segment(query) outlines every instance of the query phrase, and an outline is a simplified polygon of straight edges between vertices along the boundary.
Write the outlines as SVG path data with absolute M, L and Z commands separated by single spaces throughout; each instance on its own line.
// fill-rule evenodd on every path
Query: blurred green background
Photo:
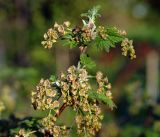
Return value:
M 90 47 L 89 54 L 97 61 L 97 68 L 91 71 L 92 75 L 98 70 L 103 71 L 108 77 L 112 84 L 114 100 L 118 108 L 110 112 L 104 105 L 103 108 L 105 115 L 103 122 L 103 128 L 95 137 L 160 137 L 160 64 L 160 1 L 156 0 L 36 0 L 1 0 L 0 3 L 0 100 L 4 101 L 5 110 L 2 114 L 1 118 L 6 119 L 14 115 L 14 117 L 23 118 L 27 116 L 43 116 L 45 112 L 35 112 L 31 106 L 30 97 L 31 90 L 33 90 L 41 78 L 48 78 L 52 74 L 58 74 L 62 71 L 66 70 L 68 66 L 76 64 L 78 57 L 78 52 L 76 49 L 70 50 L 60 45 L 55 45 L 51 51 L 42 49 L 41 42 L 43 39 L 43 35 L 54 23 L 56 20 L 59 24 L 67 20 L 71 21 L 71 24 L 81 24 L 80 15 L 81 13 L 86 11 L 96 5 L 101 5 L 101 9 L 100 12 L 102 16 L 97 20 L 97 24 L 101 24 L 107 26 L 115 26 L 121 29 L 125 29 L 128 33 L 129 37 L 134 40 L 134 44 L 137 54 L 137 58 L 131 62 L 128 58 L 121 56 L 120 46 L 118 44 L 116 49 L 111 49 L 110 53 L 102 52 L 98 52 L 94 49 Z M 73 115 L 66 111 L 65 114 L 69 116 L 66 121 L 70 121 Z

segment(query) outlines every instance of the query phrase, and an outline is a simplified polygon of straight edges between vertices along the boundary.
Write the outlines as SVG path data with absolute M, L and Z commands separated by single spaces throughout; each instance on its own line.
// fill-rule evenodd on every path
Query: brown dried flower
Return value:
M 136 58 L 135 51 L 133 45 L 133 41 L 132 40 L 128 40 L 128 38 L 126 38 L 122 41 L 121 45 L 122 49 L 122 55 L 127 56 L 127 55 L 129 51 L 129 55 L 131 59 L 132 59 Z
M 59 102 L 55 100 L 54 102 L 54 98 L 57 94 L 57 91 L 53 88 L 51 82 L 48 80 L 41 79 L 39 84 L 37 86 L 35 91 L 32 91 L 32 96 L 31 100 L 33 105 L 35 109 L 43 109 L 41 110 L 50 109 L 57 109 L 59 106 Z

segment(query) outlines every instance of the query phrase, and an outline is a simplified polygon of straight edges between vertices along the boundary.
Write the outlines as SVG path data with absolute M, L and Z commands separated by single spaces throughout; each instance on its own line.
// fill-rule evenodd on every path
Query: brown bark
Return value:
M 68 104 L 64 103 L 59 110 L 55 115 L 55 117 L 59 117 L 64 110 L 67 106 L 67 105 Z

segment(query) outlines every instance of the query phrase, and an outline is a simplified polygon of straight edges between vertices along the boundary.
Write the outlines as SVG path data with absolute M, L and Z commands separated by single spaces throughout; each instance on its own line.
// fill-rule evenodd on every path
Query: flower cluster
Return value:
M 53 114 L 49 113 L 49 115 L 43 119 L 41 125 L 42 123 L 44 133 L 46 132 L 57 137 L 68 135 L 68 131 L 66 127 L 67 126 L 60 126 L 56 125 L 56 123 L 57 119 L 65 107 L 70 106 L 76 111 L 75 122 L 77 126 L 77 133 L 80 134 L 85 135 L 88 137 L 94 136 L 96 132 L 100 130 L 101 126 L 101 121 L 103 117 L 101 113 L 101 109 L 98 105 L 98 101 L 94 97 L 93 100 L 90 96 L 90 92 L 94 93 L 103 94 L 104 94 L 104 90 L 108 89 L 105 96 L 106 96 L 110 99 L 112 99 L 110 90 L 111 86 L 108 82 L 107 78 L 103 78 L 103 74 L 100 72 L 97 73 L 96 78 L 99 86 L 98 89 L 94 90 L 91 87 L 91 83 L 90 85 L 89 80 L 94 77 L 89 75 L 86 69 L 82 66 L 79 63 L 78 67 L 72 66 L 68 68 L 67 73 L 61 73 L 59 80 L 54 81 L 56 82 L 52 82 L 49 80 L 45 80 L 41 79 L 39 84 L 37 85 L 36 90 L 32 92 L 32 103 L 35 109 L 47 110 L 45 109 L 54 110 L 56 114 Z M 58 88 L 55 88 L 55 83 L 57 83 Z
M 87 25 L 88 26 L 86 26 L 82 28 L 77 27 L 72 30 L 72 34 L 73 38 L 76 43 L 80 44 L 84 43 L 89 42 L 94 39 L 95 39 L 96 35 L 96 32 L 92 30 L 92 27 L 91 27 Z
M 59 106 L 60 105 L 58 101 L 54 99 L 56 98 L 54 97 L 57 97 L 57 93 L 56 89 L 52 87 L 52 83 L 48 80 L 41 79 L 39 84 L 36 86 L 36 90 L 34 91 L 32 91 L 32 96 L 31 100 L 33 105 L 35 109 L 40 109 L 44 110 L 49 109 L 57 109 Z
M 41 122 L 42 126 L 42 132 L 47 136 L 52 136 L 59 137 L 68 135 L 68 130 L 71 127 L 62 126 L 58 126 L 56 123 L 58 118 L 65 108 L 69 106 L 76 112 L 75 117 L 75 121 L 77 128 L 77 133 L 84 136 L 89 137 L 94 136 L 96 132 L 100 130 L 103 117 L 99 103 L 102 102 L 107 105 L 112 109 L 116 106 L 112 100 L 111 85 L 108 81 L 108 78 L 103 76 L 102 72 L 97 72 L 96 76 L 90 76 L 85 68 L 93 68 L 96 64 L 85 53 L 88 46 L 92 46 L 95 44 L 100 49 L 104 49 L 108 51 L 110 47 L 115 47 L 116 44 L 121 42 L 122 50 L 122 54 L 126 56 L 129 52 L 131 59 L 136 58 L 135 51 L 132 45 L 132 42 L 125 38 L 126 32 L 113 27 L 106 28 L 102 26 L 97 27 L 95 23 L 95 19 L 100 15 L 98 13 L 99 7 L 95 7 L 86 13 L 83 13 L 81 16 L 86 18 L 82 19 L 83 25 L 82 27 L 77 26 L 73 28 L 70 28 L 70 22 L 67 21 L 60 25 L 55 23 L 53 27 L 48 30 L 44 35 L 44 41 L 42 41 L 42 45 L 46 48 L 50 49 L 54 43 L 60 40 L 65 41 L 65 43 L 72 48 L 78 46 L 81 52 L 80 61 L 77 66 L 70 66 L 67 71 L 67 73 L 61 73 L 59 79 L 55 80 L 52 79 L 48 80 L 41 79 L 40 83 L 37 86 L 35 91 L 32 91 L 32 103 L 34 108 L 44 110 L 48 109 L 51 111 L 47 117 L 43 118 Z M 90 83 L 90 78 L 96 78 L 98 85 L 97 89 L 93 89 Z M 94 41 L 94 43 L 91 42 Z
M 86 40 L 87 42 L 92 40 L 96 38 L 97 33 L 96 32 L 96 26 L 93 20 L 91 19 L 87 22 L 89 23 L 84 23 L 84 25 L 82 29 L 82 33 L 83 31 L 82 36 L 85 42 Z
M 66 75 L 63 73 L 61 74 L 60 79 L 60 86 L 62 94 L 63 102 L 66 103 L 68 104 L 66 105 L 74 105 L 72 106 L 76 107 L 80 105 L 82 106 L 83 105 L 86 107 L 87 106 L 82 103 L 85 103 L 88 97 L 87 92 L 91 87 L 89 83 L 88 82 L 88 74 L 86 70 L 86 69 L 81 68 L 77 68 L 74 66 L 70 66 L 68 70 Z M 80 101 L 84 101 L 85 102 L 80 102 Z
M 104 79 L 102 72 L 99 71 L 98 73 L 97 71 L 96 78 L 98 84 L 98 88 L 97 92 L 100 94 L 105 93 L 106 96 L 110 99 L 112 99 L 111 86 L 112 85 L 108 82 L 108 78 L 106 76 Z
M 136 58 L 134 46 L 133 48 L 133 41 L 132 40 L 128 40 L 128 38 L 126 38 L 122 41 L 121 45 L 122 49 L 122 55 L 127 56 L 127 55 L 129 51 L 129 55 L 131 59 L 132 59 Z
M 81 47 L 84 44 L 88 43 L 86 42 L 90 42 L 90 41 L 95 39 L 97 35 L 96 30 L 95 19 L 96 13 L 93 14 L 95 15 L 90 15 L 90 16 L 89 18 L 86 14 L 85 17 L 87 17 L 87 20 L 82 20 L 83 22 L 83 27 L 76 27 L 72 29 L 72 31 L 71 35 L 75 41 L 78 45 L 81 44 L 83 44 L 81 45 L 80 45 Z M 95 12 L 97 12 L 96 10 Z
M 91 136 L 95 135 L 95 132 L 99 130 L 101 127 L 101 122 L 102 118 L 101 111 L 100 107 L 97 105 L 95 101 L 90 101 L 88 95 L 90 89 L 91 91 L 91 86 L 88 81 L 89 79 L 88 73 L 87 73 L 86 69 L 82 68 L 76 68 L 75 66 L 71 66 L 68 70 L 68 71 L 67 75 L 66 75 L 62 73 L 61 76 L 61 86 L 62 92 L 63 102 L 73 106 L 74 110 L 77 111 L 78 109 L 78 114 L 76 117 L 77 130 L 78 134 L 84 134 L 87 136 Z
M 17 135 L 14 136 L 17 137 L 26 137 L 27 134 L 26 133 L 24 129 L 20 129 Z
M 75 120 L 76 118 L 77 130 L 78 134 L 82 134 L 86 136 L 86 137 L 90 137 L 94 135 L 95 135 L 96 132 L 100 130 L 102 125 L 101 124 L 101 120 L 103 119 L 103 115 L 101 114 L 101 110 L 99 106 L 95 103 L 90 103 L 89 108 L 90 106 L 90 111 L 87 113 L 80 113 L 76 116 Z
M 55 123 L 57 119 L 57 118 L 50 114 L 51 115 L 47 115 L 49 116 L 42 119 L 42 123 L 41 124 L 43 125 L 44 129 L 43 133 L 44 131 L 44 133 L 47 132 L 51 135 L 54 135 L 54 137 L 63 137 L 61 136 L 66 137 L 68 136 L 68 131 L 66 126 L 61 126 L 55 125 Z
M 60 25 L 56 23 L 55 23 L 53 28 L 48 29 L 48 30 L 44 35 L 44 41 L 42 41 L 42 46 L 43 44 L 44 48 L 48 48 L 48 49 L 52 48 L 53 43 L 57 42 L 57 39 L 64 36 L 67 32 L 69 28 L 70 24 L 70 23 L 71 22 L 67 21 L 65 22 L 61 25 Z
M 84 42 L 88 42 L 92 40 L 93 38 L 94 40 L 95 35 L 92 35 L 96 33 L 92 33 L 91 29 L 88 28 L 84 28 L 82 32 L 82 37 L 84 41 Z
M 128 33 L 124 30 L 118 30 L 118 33 L 123 36 L 126 36 L 127 34 Z
M 81 52 L 82 53 L 86 52 L 87 47 L 93 45 L 92 41 L 94 40 L 95 44 L 101 49 L 104 49 L 108 51 L 110 47 L 115 47 L 116 44 L 121 42 L 122 51 L 122 55 L 127 56 L 128 53 L 128 51 L 131 59 L 137 58 L 136 57 L 134 48 L 132 44 L 133 43 L 132 40 L 128 40 L 126 37 L 127 34 L 126 31 L 117 29 L 116 27 L 111 27 L 107 28 L 103 26 L 99 26 L 97 27 L 95 23 L 95 18 L 100 15 L 97 13 L 99 8 L 96 8 L 96 7 L 92 10 L 87 11 L 90 13 L 81 14 L 83 15 L 81 16 L 86 18 L 84 21 L 82 18 L 83 25 L 82 27 L 78 26 L 77 26 L 73 28 L 70 27 L 70 23 L 69 21 L 63 22 L 65 23 L 58 25 L 60 24 L 55 23 L 53 27 L 49 29 L 48 30 L 44 35 L 44 41 L 42 41 L 42 45 L 46 48 L 50 49 L 54 43 L 56 43 L 58 40 L 65 41 L 65 44 L 71 47 L 71 48 L 74 47 L 78 46 Z
M 32 134 L 36 131 L 28 132 L 24 130 L 26 129 L 20 129 L 18 133 L 18 134 L 15 135 L 15 137 L 30 137 L 31 135 Z
M 99 26 L 97 31 L 101 38 L 105 40 L 107 37 L 105 29 L 103 26 Z
M 68 70 L 68 74 L 65 76 L 63 73 L 61 76 L 62 80 L 63 78 L 63 82 L 62 86 L 63 92 L 62 92 L 64 96 L 64 102 L 68 102 L 72 101 L 69 99 L 73 99 L 73 106 L 76 111 L 77 108 L 79 112 L 77 116 L 76 117 L 77 130 L 78 134 L 83 134 L 83 133 L 87 136 L 91 136 L 95 134 L 95 132 L 99 130 L 101 127 L 101 121 L 102 119 L 101 110 L 96 103 L 96 101 L 90 101 L 88 97 L 88 93 L 90 89 L 91 91 L 91 86 L 88 82 L 89 78 L 87 71 L 83 68 L 76 68 L 75 66 L 71 66 Z M 67 89 L 65 85 L 69 85 L 69 87 Z M 68 95 L 66 94 L 69 92 L 70 92 Z M 68 98 L 65 99 L 65 96 L 66 97 Z M 64 84 L 65 83 L 67 84 Z

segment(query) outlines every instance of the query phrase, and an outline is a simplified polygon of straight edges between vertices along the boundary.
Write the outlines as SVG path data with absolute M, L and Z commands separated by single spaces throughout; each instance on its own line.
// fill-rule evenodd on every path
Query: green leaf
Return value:
M 117 36 L 108 36 L 108 40 L 113 44 L 110 46 L 114 45 L 113 47 L 115 47 L 116 42 L 117 43 L 121 42 L 124 38 Z
M 68 41 L 68 43 L 65 43 L 69 45 L 71 49 L 76 47 L 77 45 L 78 44 L 74 41 Z
M 69 39 L 69 41 L 72 37 L 73 36 L 69 33 L 68 33 L 61 38 L 63 39 Z
M 86 68 L 91 69 L 96 66 L 96 63 L 89 57 L 85 54 L 82 54 L 80 57 L 80 61 Z
M 76 42 L 72 40 L 66 40 L 68 39 L 62 41 L 62 45 L 70 48 L 71 49 L 76 47 L 77 45 L 77 43 Z
M 114 110 L 112 109 L 116 107 L 116 106 L 113 101 L 106 96 L 102 93 L 102 94 L 97 93 L 93 91 L 89 91 L 89 98 L 94 99 L 95 99 L 102 102 L 103 103 L 108 105 L 111 110 Z
M 110 47 L 114 47 L 114 43 L 113 43 L 108 39 L 105 40 L 99 37 L 97 37 L 95 41 L 94 45 L 96 45 L 98 49 L 107 51 L 108 53 L 110 48 Z
M 115 27 L 108 27 L 107 29 L 106 27 L 106 31 L 108 35 L 112 36 L 123 37 L 118 33 L 118 29 Z
M 10 130 L 11 134 L 14 135 L 18 134 L 20 129 L 22 128 L 18 127 L 17 128 L 11 129 Z
M 53 82 L 57 81 L 56 80 L 56 76 L 55 75 L 51 75 L 49 79 L 50 80 Z
M 59 41 L 61 45 L 62 44 L 63 46 L 70 47 L 70 49 L 71 49 L 77 46 L 77 43 L 73 40 L 71 35 L 70 34 L 66 34 L 68 35 L 63 36 L 63 38 Z
M 95 18 L 100 16 L 100 14 L 98 14 L 98 12 L 100 8 L 100 6 L 98 5 L 96 6 L 95 6 L 91 9 L 87 11 L 89 12 L 85 13 L 83 13 L 82 12 L 81 17 L 86 17 L 90 18 L 94 20 Z
M 98 49 L 107 51 L 108 52 L 110 51 L 108 50 L 112 47 L 113 48 L 115 48 L 116 44 L 120 42 L 125 38 L 118 33 L 118 29 L 114 27 L 110 27 L 112 28 L 106 28 L 106 32 L 105 30 L 106 35 L 106 39 L 103 39 L 99 36 L 97 36 L 94 42 L 94 45 L 96 45 Z

